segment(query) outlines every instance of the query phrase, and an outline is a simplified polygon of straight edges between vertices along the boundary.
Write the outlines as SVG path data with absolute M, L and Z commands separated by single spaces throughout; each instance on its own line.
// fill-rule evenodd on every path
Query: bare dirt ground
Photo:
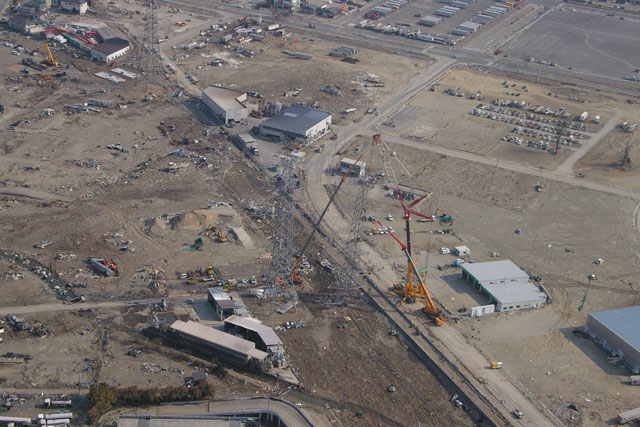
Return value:
M 431 197 L 417 211 L 432 214 L 438 208 L 455 217 L 454 226 L 412 222 L 412 241 L 414 254 L 430 248 L 427 285 L 433 295 L 459 322 L 456 326 L 489 360 L 502 360 L 505 364 L 505 373 L 534 399 L 540 401 L 569 425 L 595 426 L 610 420 L 620 411 L 633 407 L 638 398 L 637 391 L 624 384 L 630 372 L 607 362 L 607 355 L 592 342 L 572 332 L 583 326 L 588 312 L 628 306 L 640 303 L 640 258 L 634 255 L 640 245 L 634 227 L 635 201 L 518 174 L 421 151 L 420 156 L 406 147 L 388 143 L 413 176 L 413 180 L 404 172 L 398 181 L 432 191 Z M 450 264 L 456 257 L 437 254 L 437 248 L 465 245 L 471 248 L 471 260 L 490 261 L 492 251 L 501 254 L 501 259 L 511 259 L 522 268 L 542 277 L 543 283 L 553 296 L 553 303 L 539 310 L 505 315 L 499 314 L 479 320 L 470 320 L 466 310 L 473 306 L 487 304 L 489 300 L 459 279 L 459 269 L 437 270 L 436 266 Z M 374 215 L 404 239 L 404 224 L 400 207 L 377 186 L 369 192 L 369 209 L 366 215 Z M 406 275 L 406 261 L 398 245 L 387 235 L 363 237 L 395 264 L 399 281 Z M 356 192 L 353 185 L 345 185 L 339 203 L 348 207 Z M 583 308 L 578 312 L 587 284 L 587 274 L 596 274 L 598 280 L 589 291 Z M 375 151 L 373 157 L 366 155 L 373 175 L 383 170 Z M 419 268 L 426 264 L 425 255 L 415 255 Z M 566 408 L 571 402 L 578 405 L 578 412 Z M 362 233 L 371 227 L 370 222 L 362 222 Z M 540 193 L 533 189 L 537 182 L 545 189 Z M 449 234 L 441 234 L 437 231 L 448 228 L 454 231 Z M 596 259 L 607 257 L 602 265 L 593 264 Z M 353 144 L 367 147 L 365 138 Z M 400 165 L 393 161 L 396 172 L 402 171 Z M 390 213 L 395 221 L 383 220 Z M 518 227 L 523 231 L 520 235 L 513 233 Z
M 109 67 L 71 57 L 72 50 L 53 49 L 58 62 L 75 64 L 64 80 L 39 86 L 29 78 L 19 77 L 23 68 L 8 48 L 0 47 L 0 61 L 6 86 L 1 98 L 7 109 L 0 119 L 0 184 L 5 192 L 0 195 L 1 223 L 0 246 L 39 263 L 45 269 L 56 272 L 61 282 L 53 282 L 1 257 L 3 307 L 60 302 L 80 293 L 93 302 L 139 298 L 204 299 L 207 283 L 186 284 L 176 274 L 212 264 L 222 278 L 246 279 L 268 273 L 272 226 L 269 218 L 259 222 L 245 212 L 246 207 L 272 207 L 274 190 L 257 168 L 229 143 L 220 128 L 208 126 L 195 102 L 171 97 L 175 84 L 161 79 L 146 90 L 130 81 L 115 85 L 92 75 Z M 268 324 L 279 325 L 288 320 L 307 320 L 308 327 L 281 333 L 306 392 L 286 396 L 344 425 L 412 425 L 430 418 L 432 425 L 470 425 L 467 415 L 449 403 L 450 396 L 397 338 L 391 337 L 383 317 L 362 301 L 350 308 L 326 309 L 315 305 L 316 293 L 326 293 L 324 286 L 332 280 L 320 271 L 316 255 L 309 255 L 317 271 L 309 279 L 309 287 L 297 312 L 281 316 L 269 316 L 267 303 L 257 307 L 245 288 L 241 293 L 246 305 Z M 85 392 L 95 380 L 122 386 L 176 386 L 205 362 L 144 338 L 139 332 L 151 322 L 153 305 L 111 309 L 82 310 L 81 302 L 77 311 L 25 315 L 25 323 L 49 328 L 43 338 L 8 326 L 1 351 L 27 354 L 32 358 L 21 364 L 0 367 L 3 388 L 31 398 L 12 413 L 33 417 L 42 394 Z M 287 59 L 275 48 L 233 67 L 213 69 L 217 82 L 240 85 L 285 100 L 278 94 L 293 86 L 303 86 L 302 99 L 315 99 L 335 113 L 347 107 L 358 107 L 358 116 L 379 97 L 394 90 L 394 84 L 409 79 L 427 64 L 397 58 L 392 67 L 385 67 L 377 52 L 359 51 L 360 64 L 348 65 L 326 55 L 333 46 L 301 39 L 288 49 L 313 51 L 314 59 L 308 63 Z M 221 398 L 274 394 L 284 391 L 272 379 L 231 373 L 224 379 L 211 377 Z M 111 6 L 112 22 L 136 37 L 142 23 L 134 3 L 119 3 L 120 9 Z M 85 261 L 92 255 L 112 259 L 118 264 L 119 276 L 105 278 L 92 273 Z M 199 24 L 191 15 L 162 11 L 161 20 L 170 38 L 182 31 L 172 21 L 193 19 L 185 28 Z M 88 98 L 111 99 L 113 106 L 97 111 L 70 112 L 64 105 L 87 102 Z M 235 216 L 227 222 L 210 218 L 208 207 L 219 202 L 232 203 Z M 200 234 L 212 222 L 223 223 L 230 242 L 220 243 Z M 353 79 L 366 77 L 367 72 L 377 74 L 387 85 L 369 92 Z M 197 313 L 184 302 L 171 303 L 168 309 L 181 319 L 196 318 Z M 41 43 L 7 32 L 1 38 L 31 48 L 41 48 Z M 80 398 L 73 408 L 78 414 L 77 423 L 86 425 L 86 401 Z M 326 84 L 338 84 L 343 94 L 340 98 L 319 91 Z M 116 64 L 134 72 L 136 63 L 132 54 Z M 273 73 L 291 76 L 278 87 L 269 86 Z M 205 243 L 201 251 L 183 251 L 200 236 Z M 11 132 L 7 126 L 21 119 L 28 119 Z M 132 348 L 143 351 L 137 358 L 125 354 Z M 395 394 L 385 391 L 389 383 L 397 386 Z M 118 142 L 123 151 L 106 148 Z M 150 92 L 156 96 L 150 101 L 141 101 Z M 403 403 L 410 401 L 414 410 L 408 412 Z M 97 21 L 88 17 L 81 20 L 94 25 Z M 361 409 L 364 418 L 354 417 Z
M 470 111 L 482 103 L 489 104 L 495 99 L 523 101 L 531 105 L 548 107 L 556 110 L 561 107 L 570 114 L 572 120 L 584 111 L 589 111 L 588 133 L 596 133 L 611 117 L 618 116 L 631 123 L 636 120 L 629 116 L 629 105 L 625 98 L 611 94 L 586 90 L 569 86 L 509 79 L 469 70 L 459 70 L 448 73 L 440 82 L 435 91 L 423 91 L 408 105 L 390 118 L 389 122 L 393 122 L 393 127 L 384 124 L 381 128 L 383 132 L 476 153 L 503 160 L 545 169 L 555 169 L 578 147 L 560 145 L 559 155 L 552 155 L 547 151 L 529 147 L 525 144 L 517 145 L 500 139 L 505 136 L 514 135 L 511 131 L 516 125 L 469 115 Z M 445 89 L 456 89 L 465 93 L 465 97 L 456 97 L 443 93 Z M 608 152 L 619 150 L 602 141 L 597 145 Z M 469 95 L 480 92 L 482 100 L 469 100 Z M 595 124 L 590 121 L 596 115 L 600 115 L 600 124 Z M 578 172 L 583 163 L 579 163 L 574 170 Z M 523 138 L 537 140 L 541 138 Z
M 599 143 L 575 165 L 574 170 L 583 172 L 585 178 L 591 180 L 596 179 L 614 185 L 620 185 L 629 188 L 639 189 L 640 183 L 639 177 L 640 171 L 636 160 L 640 158 L 640 136 L 637 132 L 631 133 L 626 133 L 616 128 L 603 140 Z M 631 159 L 631 163 L 622 165 L 623 153 L 628 146 Z

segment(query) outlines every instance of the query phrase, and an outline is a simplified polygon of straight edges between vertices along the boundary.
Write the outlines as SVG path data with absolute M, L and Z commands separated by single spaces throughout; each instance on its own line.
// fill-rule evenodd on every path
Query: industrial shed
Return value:
M 223 320 L 228 317 L 236 314 L 236 306 L 234 302 L 230 296 L 221 288 L 208 288 L 208 301 L 215 311 L 220 320 Z
M 214 116 L 218 118 L 227 125 L 230 121 L 237 122 L 247 121 L 249 110 L 244 103 L 247 98 L 247 93 L 219 87 L 211 86 L 205 89 L 202 93 L 202 102 L 207 106 Z
M 346 157 L 340 160 L 339 173 L 344 174 L 351 169 L 350 176 L 359 177 L 365 174 L 366 168 L 366 163 L 361 161 L 357 161 Z
M 640 306 L 630 307 L 589 313 L 585 327 L 585 331 L 595 339 L 602 346 L 613 355 L 621 357 L 624 364 L 635 374 L 640 374 Z
M 193 321 L 185 322 L 177 319 L 169 328 L 169 332 L 173 334 L 177 340 L 187 344 L 201 352 L 210 354 L 233 363 L 252 365 L 264 369 L 268 367 L 268 354 L 260 350 L 256 349 L 254 343 Z
M 538 307 L 547 301 L 547 294 L 531 283 L 528 274 L 509 260 L 466 264 L 462 266 L 462 277 L 475 288 L 484 293 L 496 304 L 496 310 L 503 312 Z
M 284 140 L 286 138 L 301 142 L 305 142 L 312 141 L 320 137 L 329 131 L 331 123 L 331 114 L 320 110 L 296 105 L 285 108 L 281 113 L 268 119 L 261 124 L 260 129 L 261 134 L 269 136 L 275 136 Z
M 283 344 L 272 328 L 264 325 L 257 319 L 245 317 L 231 316 L 224 321 L 224 325 L 225 331 L 238 335 L 247 340 L 254 342 L 257 348 L 270 354 L 275 355 L 280 355 L 283 351 Z

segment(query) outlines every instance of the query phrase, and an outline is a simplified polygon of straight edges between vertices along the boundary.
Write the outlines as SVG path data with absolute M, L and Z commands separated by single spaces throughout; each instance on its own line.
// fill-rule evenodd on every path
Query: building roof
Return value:
M 126 36 L 118 30 L 111 27 L 106 26 L 96 29 L 97 37 L 98 35 L 99 40 L 104 41 L 112 39 L 121 39 L 126 40 Z
M 282 342 L 275 333 L 272 328 L 261 324 L 259 320 L 253 318 L 233 316 L 228 317 L 224 322 L 249 330 L 256 332 L 267 347 L 272 346 L 282 345 Z
M 633 307 L 622 308 L 589 313 L 589 316 L 595 319 L 625 342 L 640 352 L 640 328 L 637 326 L 640 325 L 640 306 L 631 306 Z
M 282 126 L 288 129 L 296 129 L 297 133 L 304 134 L 310 128 L 331 116 L 331 114 L 327 112 L 307 107 L 292 105 L 283 110 L 282 112 L 266 120 L 263 125 L 269 126 L 277 128 Z
M 210 327 L 208 327 L 197 322 L 191 321 L 186 322 L 178 320 L 170 326 L 171 330 L 205 341 L 219 345 L 241 354 L 263 360 L 268 357 L 267 353 L 261 351 L 255 348 L 254 343 Z
M 61 3 L 67 3 L 75 5 L 78 5 L 87 4 L 87 0 L 61 0 Z
M 366 163 L 361 161 L 358 161 L 348 158 L 345 157 L 340 160 L 341 163 L 344 163 L 350 165 L 355 165 L 360 167 L 363 168 L 366 166 Z
M 195 371 L 191 376 L 194 381 L 199 381 L 206 380 L 207 376 L 205 372 L 201 370 L 197 371 Z
M 215 299 L 216 303 L 222 311 L 223 310 L 235 309 L 235 305 L 233 301 L 230 299 Z
M 247 107 L 237 99 L 238 98 L 244 95 L 244 92 L 237 91 L 230 89 L 214 86 L 208 86 L 203 92 L 203 96 L 205 95 L 217 105 L 224 110 L 232 110 Z
M 506 281 L 521 280 L 528 281 L 529 277 L 527 273 L 521 269 L 510 260 L 500 260 L 502 261 L 497 261 L 473 263 L 466 264 L 462 266 L 462 269 L 479 282 Z
M 482 288 L 496 300 L 504 306 L 534 301 L 545 302 L 547 297 L 545 293 L 529 282 L 508 282 L 506 283 L 498 283 L 481 285 Z
M 101 53 L 106 56 L 116 53 L 125 48 L 129 47 L 129 43 L 127 40 L 118 38 L 112 38 L 96 46 L 92 47 L 92 50 Z

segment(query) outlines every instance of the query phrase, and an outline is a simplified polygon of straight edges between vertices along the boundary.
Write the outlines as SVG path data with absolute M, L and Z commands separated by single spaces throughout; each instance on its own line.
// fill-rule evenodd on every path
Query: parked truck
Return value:
M 493 369 L 499 369 L 503 368 L 503 362 L 495 361 L 496 362 L 491 362 L 490 368 Z

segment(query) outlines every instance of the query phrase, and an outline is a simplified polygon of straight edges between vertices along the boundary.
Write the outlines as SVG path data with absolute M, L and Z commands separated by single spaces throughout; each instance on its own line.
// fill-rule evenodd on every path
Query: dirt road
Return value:
M 419 78 L 378 107 L 379 116 L 374 116 L 340 131 L 337 151 L 355 134 L 366 129 L 377 120 L 382 121 L 410 101 L 423 89 L 437 80 L 452 68 L 453 64 L 444 60 L 433 65 Z M 499 372 L 491 372 L 491 387 L 485 395 L 491 402 L 493 407 L 499 408 L 505 418 L 511 418 L 510 410 L 519 409 L 528 415 L 525 420 L 513 420 L 518 425 L 550 426 L 554 424 L 532 403 L 528 400 Z M 450 326 L 428 330 L 421 326 L 425 332 L 430 334 L 440 342 L 441 351 L 452 356 L 457 364 L 469 373 L 468 378 L 481 378 L 485 376 L 487 361 L 473 346 L 467 343 L 457 330 Z M 326 150 L 311 161 L 309 176 L 316 178 L 308 180 L 308 192 L 313 208 L 318 215 L 329 200 L 324 185 L 330 183 L 331 178 L 322 173 L 330 164 L 333 151 Z M 383 268 L 378 272 L 381 283 L 393 283 L 397 278 L 393 272 L 391 263 L 384 259 L 369 246 L 364 244 L 360 247 L 367 253 L 363 257 L 363 265 L 375 265 Z M 325 218 L 325 224 L 330 224 L 337 238 L 346 241 L 348 237 L 348 223 L 335 207 L 331 206 Z M 479 161 L 486 158 L 477 155 Z
M 571 185 L 604 192 L 631 199 L 640 200 L 640 191 L 615 186 L 589 181 L 559 173 L 555 171 L 548 171 L 532 167 L 506 161 L 468 152 L 426 143 L 391 135 L 385 134 L 383 137 L 385 141 L 411 147 L 421 150 L 429 151 L 443 155 L 459 158 L 494 167 L 498 167 L 520 173 L 565 183 Z
M 589 139 L 583 140 L 580 148 L 574 152 L 561 164 L 556 168 L 556 172 L 572 175 L 574 165 L 594 147 L 603 138 L 612 130 L 614 129 L 620 117 L 617 115 L 608 120 L 608 121 L 603 128 Z
M 140 305 L 154 304 L 160 302 L 160 298 L 150 298 L 148 299 L 142 299 L 126 301 L 100 302 L 89 302 L 73 304 L 58 304 L 60 303 L 23 306 L 5 307 L 0 307 L 0 316 L 3 317 L 9 314 L 20 315 L 32 314 L 45 312 L 62 311 L 74 311 L 84 309 L 108 309 Z M 168 303 L 179 301 L 185 301 L 182 299 L 167 299 Z

